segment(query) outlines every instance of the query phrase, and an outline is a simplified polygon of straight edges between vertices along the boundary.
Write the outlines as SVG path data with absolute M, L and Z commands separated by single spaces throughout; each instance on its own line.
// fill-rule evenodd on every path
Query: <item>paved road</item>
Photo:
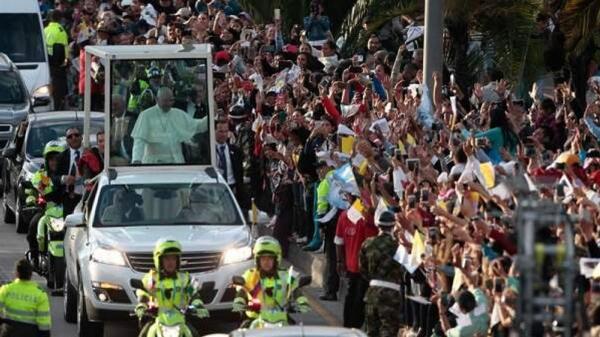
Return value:
M 15 262 L 23 256 L 27 249 L 27 245 L 24 235 L 16 234 L 14 224 L 5 224 L 0 221 L 0 283 L 4 283 L 13 279 L 13 267 Z M 62 296 L 52 296 L 51 301 L 52 327 L 52 335 L 62 337 L 72 337 L 76 335 L 76 325 L 67 323 L 63 320 L 62 311 Z M 197 327 L 201 334 L 205 334 L 221 332 L 221 333 L 228 332 L 236 328 L 236 323 L 218 315 L 218 316 L 202 321 L 202 326 Z M 105 328 L 105 337 L 132 337 L 137 335 L 136 322 L 132 321 L 130 322 L 116 322 L 107 324 Z M 316 312 L 312 312 L 296 318 L 299 321 L 303 321 L 305 325 L 327 325 L 326 321 L 321 315 Z M 36 280 L 43 284 L 44 280 L 36 276 Z M 0 219 L 3 219 L 3 213 L 0 209 Z

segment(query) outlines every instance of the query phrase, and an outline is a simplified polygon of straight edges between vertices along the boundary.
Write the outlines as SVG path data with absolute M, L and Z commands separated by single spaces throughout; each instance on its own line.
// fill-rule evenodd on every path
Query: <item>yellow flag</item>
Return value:
M 416 141 L 413 136 L 409 133 L 408 135 L 407 133 L 406 139 L 407 143 L 412 146 L 416 145 Z
M 368 165 L 368 161 L 365 159 L 360 163 L 358 171 L 361 176 L 364 176 L 366 174 L 366 170 Z
M 341 138 L 341 150 L 343 153 L 351 155 L 352 153 L 353 146 L 355 139 L 353 136 L 344 136 L 342 137 Z
M 360 198 L 357 198 L 353 205 L 349 208 L 347 212 L 347 216 L 350 221 L 355 224 L 363 217 L 364 206 L 361 201 Z
M 402 155 L 403 155 L 407 154 L 405 146 L 403 142 L 402 141 L 398 141 L 398 147 Z
M 437 206 L 441 208 L 446 211 L 448 211 L 447 205 L 445 201 L 441 199 L 438 199 L 436 202 Z
M 419 264 L 423 261 L 421 257 L 425 252 L 425 246 L 423 236 L 418 230 L 417 231 L 416 229 L 413 237 L 411 255 L 414 261 Z
M 489 162 L 485 162 L 487 163 L 481 163 L 480 166 L 480 170 L 482 173 L 483 177 L 485 181 L 485 185 L 487 188 L 491 188 L 495 186 L 495 177 L 493 165 Z

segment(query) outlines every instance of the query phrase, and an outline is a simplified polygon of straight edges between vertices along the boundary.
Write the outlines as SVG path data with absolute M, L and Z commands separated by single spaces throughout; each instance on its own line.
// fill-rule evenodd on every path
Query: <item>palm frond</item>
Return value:
M 560 27 L 566 38 L 565 46 L 568 51 L 577 54 L 581 54 L 588 46 L 593 36 L 594 31 L 600 30 L 600 0 L 568 0 L 565 4 L 560 16 Z

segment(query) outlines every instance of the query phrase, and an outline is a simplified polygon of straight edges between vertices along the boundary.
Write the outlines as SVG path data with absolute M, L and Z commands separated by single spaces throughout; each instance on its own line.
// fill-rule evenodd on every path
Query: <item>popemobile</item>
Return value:
M 162 255 L 178 255 L 176 277 L 164 283 L 160 278 L 149 286 L 161 294 L 171 294 L 185 289 L 187 295 L 171 307 L 152 310 L 152 302 L 148 303 L 148 314 L 140 315 L 152 320 L 147 336 L 193 336 L 197 334 L 186 323 L 187 315 L 201 306 L 209 310 L 231 310 L 236 289 L 229 287 L 232 276 L 239 275 L 252 266 L 252 234 L 229 186 L 216 170 L 211 49 L 209 45 L 157 45 L 153 46 L 86 46 L 84 109 L 86 113 L 84 124 L 85 146 L 90 144 L 91 99 L 90 86 L 92 80 L 104 82 L 105 140 L 103 173 L 86 181 L 86 192 L 73 214 L 67 216 L 64 249 L 66 264 L 64 295 L 64 318 L 70 322 L 77 322 L 78 337 L 103 336 L 103 321 L 129 318 L 138 303 L 136 292 L 145 276 L 161 272 Z M 173 242 L 173 250 L 155 249 L 161 242 Z M 206 102 L 203 108 L 191 102 Z M 194 299 L 193 304 L 182 299 Z

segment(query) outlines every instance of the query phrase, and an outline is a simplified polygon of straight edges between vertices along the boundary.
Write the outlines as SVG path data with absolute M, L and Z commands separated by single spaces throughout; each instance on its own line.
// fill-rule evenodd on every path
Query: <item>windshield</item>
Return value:
M 97 205 L 94 226 L 149 226 L 172 225 L 238 225 L 242 223 L 235 203 L 225 185 L 216 183 L 207 183 L 203 184 L 151 184 L 129 185 L 109 185 L 102 189 Z
M 26 100 L 25 92 L 20 80 L 18 73 L 11 71 L 0 71 L 0 104 L 17 104 L 24 103 Z
M 7 54 L 10 59 L 16 63 L 39 62 L 45 62 L 45 54 L 38 14 L 34 13 L 4 13 L 0 15 L 0 52 Z
M 41 124 L 30 127 L 27 134 L 26 147 L 26 156 L 34 158 L 41 158 L 43 154 L 43 150 L 46 143 L 52 140 L 58 140 L 62 142 L 65 147 L 66 145 L 65 133 L 67 129 L 74 126 L 83 131 L 83 124 L 79 123 L 73 123 L 73 121 L 64 121 L 64 122 L 52 124 Z M 90 143 L 95 146 L 95 136 L 99 131 L 103 130 L 104 123 L 101 121 L 92 121 L 90 126 L 91 132 Z

